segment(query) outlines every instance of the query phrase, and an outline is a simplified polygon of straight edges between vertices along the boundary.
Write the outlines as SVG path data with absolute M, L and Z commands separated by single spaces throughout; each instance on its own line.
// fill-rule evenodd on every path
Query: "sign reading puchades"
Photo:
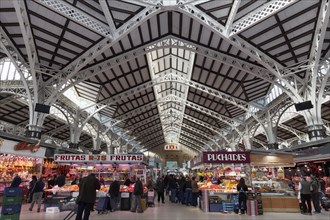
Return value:
M 250 152 L 203 152 L 203 163 L 250 163 Z
M 108 155 L 90 154 L 92 155 L 84 154 L 55 154 L 54 157 L 54 161 L 57 162 L 64 162 L 62 163 L 69 162 L 90 162 L 95 163 L 99 162 L 106 163 L 137 163 L 141 162 L 146 163 L 146 159 L 148 159 L 141 154 L 126 154 L 118 155 L 112 154 Z
M 164 150 L 179 150 L 179 147 L 177 145 L 169 144 L 164 146 Z

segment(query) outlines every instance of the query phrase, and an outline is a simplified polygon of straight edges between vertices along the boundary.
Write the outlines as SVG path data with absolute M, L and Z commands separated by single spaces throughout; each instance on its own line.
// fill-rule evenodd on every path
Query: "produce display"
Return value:
M 211 183 L 212 182 L 206 182 L 208 183 L 201 182 L 203 183 L 198 183 L 199 189 L 200 190 L 219 190 L 221 189 L 219 185 Z
M 134 188 L 135 184 L 132 184 L 128 186 L 128 187 L 124 185 L 121 185 L 120 188 L 120 192 L 134 192 Z M 146 186 L 144 186 L 144 191 L 143 189 L 144 193 L 148 192 L 148 190 Z
M 35 174 L 39 174 L 41 168 L 40 165 L 42 159 L 35 158 L 31 157 L 21 156 L 6 154 L 1 154 L 0 157 L 0 192 L 2 192 L 3 191 L 5 187 L 9 186 L 14 177 L 18 174 L 21 178 L 22 182 L 21 186 L 27 185 L 30 180 L 32 179 L 32 175 Z
M 45 191 L 56 193 L 54 192 L 78 192 L 79 190 L 79 186 L 77 185 L 66 185 L 62 187 L 55 186 L 51 189 L 46 189 Z M 129 185 L 131 186 L 120 185 L 120 192 L 133 192 L 134 190 L 134 184 Z M 101 186 L 100 190 L 97 191 L 107 192 L 106 193 L 109 191 L 110 187 L 109 185 L 104 185 L 106 186 Z M 144 192 L 146 192 L 148 191 L 147 187 L 144 186 Z
M 22 156 L 8 155 L 2 154 L 4 155 L 0 155 L 0 171 L 1 173 L 5 172 L 9 173 L 10 172 L 16 172 L 29 171 L 31 172 L 35 170 L 38 166 L 37 166 L 39 158 L 34 158 Z

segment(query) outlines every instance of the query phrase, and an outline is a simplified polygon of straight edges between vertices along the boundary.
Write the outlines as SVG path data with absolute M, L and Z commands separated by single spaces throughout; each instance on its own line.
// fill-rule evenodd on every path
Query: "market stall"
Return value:
M 37 144 L 31 144 L 24 142 L 19 142 L 0 138 L 0 204 L 1 204 L 4 188 L 10 186 L 13 179 L 17 174 L 22 178 L 22 182 L 20 186 L 24 188 L 23 192 L 27 191 L 28 184 L 31 180 L 33 175 L 41 176 L 42 167 L 43 161 L 45 154 L 46 148 L 41 147 Z
M 250 183 L 250 152 L 204 152 L 199 157 L 195 157 L 190 163 L 191 169 L 199 176 L 202 181 L 198 183 L 201 192 L 200 203 L 200 208 L 205 212 L 228 212 L 233 211 L 238 202 L 236 186 L 240 178 L 245 178 L 248 186 Z
M 255 152 L 251 151 L 251 161 L 252 173 L 251 171 L 252 186 L 255 192 L 261 193 L 262 197 L 263 209 L 266 213 L 267 211 L 276 212 L 300 212 L 299 207 L 299 202 L 296 195 L 295 191 L 291 188 L 289 183 L 290 179 L 285 178 L 284 171 L 285 167 L 294 167 L 295 165 L 293 158 L 293 155 L 288 153 L 284 154 L 275 154 Z
M 141 154 L 132 154 L 110 155 L 63 154 L 54 154 L 54 163 L 71 166 L 66 176 L 74 176 L 83 177 L 91 173 L 95 173 L 97 177 L 101 182 L 101 188 L 97 193 L 97 197 L 104 197 L 108 191 L 111 183 L 114 180 L 118 180 L 121 184 L 120 188 L 122 205 L 121 206 L 123 210 L 129 210 L 130 206 L 131 195 L 134 190 L 134 185 L 126 186 L 122 185 L 127 178 L 133 179 L 138 178 L 145 184 L 146 178 L 146 158 Z M 79 187 L 75 185 L 70 186 L 66 185 L 60 188 L 56 187 L 47 191 L 51 191 L 53 201 L 57 196 L 61 198 L 66 191 L 68 197 L 70 193 L 79 191 Z M 147 192 L 146 187 L 144 192 Z

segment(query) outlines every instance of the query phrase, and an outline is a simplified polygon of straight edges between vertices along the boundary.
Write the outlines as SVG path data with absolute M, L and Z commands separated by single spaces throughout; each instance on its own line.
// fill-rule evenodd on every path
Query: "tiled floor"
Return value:
M 302 215 L 299 213 L 265 213 L 261 216 L 252 216 L 232 214 L 210 213 L 206 213 L 202 212 L 199 208 L 183 206 L 184 205 L 166 202 L 165 204 L 161 204 L 156 203 L 156 206 L 148 208 L 144 213 L 134 213 L 127 211 L 117 211 L 117 212 L 99 215 L 97 212 L 93 212 L 90 217 L 91 220 L 106 219 L 116 219 L 120 220 L 133 219 L 153 220 L 157 219 L 162 220 L 185 220 L 198 219 L 202 220 L 215 219 L 222 219 L 226 220 L 237 219 L 245 219 L 268 220 L 305 220 L 309 219 L 314 220 L 330 220 L 330 212 L 324 212 L 320 214 L 309 216 Z M 63 212 L 55 214 L 47 214 L 43 212 L 39 213 L 36 213 L 36 206 L 34 211 L 30 212 L 27 205 L 23 205 L 23 207 L 21 215 L 20 220 L 59 220 L 63 219 L 69 212 Z M 74 216 L 71 220 L 75 220 Z

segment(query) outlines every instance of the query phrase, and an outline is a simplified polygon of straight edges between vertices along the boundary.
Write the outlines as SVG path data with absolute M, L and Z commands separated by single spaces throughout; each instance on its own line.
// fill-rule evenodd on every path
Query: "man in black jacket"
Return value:
M 135 208 L 134 206 L 131 210 L 133 212 L 143 213 L 143 210 L 141 204 L 141 198 L 143 194 L 143 185 L 141 181 L 140 182 L 140 178 L 137 178 L 137 180 L 134 187 L 135 204 Z
M 94 176 L 96 175 L 92 173 L 86 177 L 82 178 L 82 179 L 79 183 L 79 195 L 77 199 L 78 201 L 78 208 L 76 218 L 76 220 L 82 220 L 82 215 L 84 212 L 84 216 L 83 220 L 88 220 L 96 198 L 96 190 L 100 190 L 100 184 L 99 180 Z
M 12 180 L 10 188 L 11 187 L 19 187 L 19 185 L 20 185 L 22 181 L 18 174 L 16 174 L 16 175 L 13 180 Z
M 116 180 L 115 180 L 111 183 L 109 191 L 110 197 L 111 210 L 113 213 L 116 209 L 117 210 L 119 202 L 120 196 L 119 191 L 120 193 L 120 185 L 118 181 Z
M 318 180 L 315 175 L 312 174 L 311 176 L 312 180 L 311 185 L 312 190 L 311 193 L 311 197 L 315 211 L 315 213 L 321 213 L 320 201 L 319 196 L 319 190 L 320 186 L 318 185 L 320 185 Z
M 38 204 L 38 207 L 37 212 L 40 212 L 42 198 L 43 192 L 45 185 L 45 183 L 43 181 L 43 177 L 40 177 L 38 181 L 35 184 L 35 185 L 31 191 L 32 195 L 33 193 L 32 200 L 29 210 L 32 211 L 34 204 L 37 200 Z

